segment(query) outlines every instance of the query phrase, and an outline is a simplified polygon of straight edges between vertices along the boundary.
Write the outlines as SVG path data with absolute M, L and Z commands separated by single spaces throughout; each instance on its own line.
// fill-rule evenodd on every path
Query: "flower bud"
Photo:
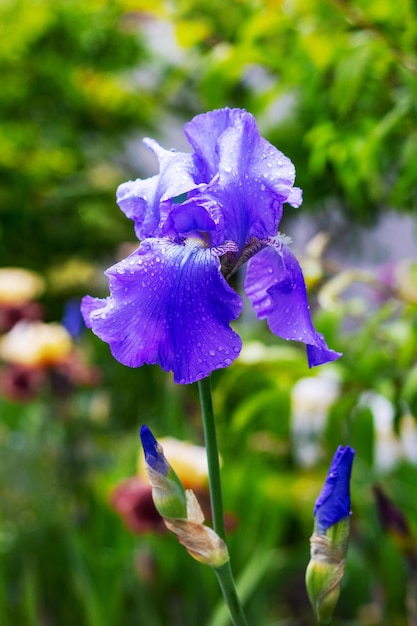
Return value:
M 145 425 L 141 427 L 140 434 L 145 456 L 146 469 L 149 480 L 152 487 L 152 495 L 155 506 L 162 517 L 185 518 L 187 514 L 187 507 L 185 491 L 183 486 L 177 475 L 169 464 L 164 455 L 162 447 L 157 441 L 148 427 Z
M 156 440 L 147 426 L 142 426 L 140 435 L 145 454 L 146 469 L 152 488 L 153 501 L 167 528 L 177 535 L 178 539 L 185 547 L 191 556 L 202 563 L 217 568 L 225 564 L 229 559 L 228 551 L 225 543 L 214 530 L 204 525 L 204 515 L 193 491 L 189 490 L 185 491 L 180 480 L 164 456 L 162 447 Z
M 339 446 L 331 465 L 323 488 L 315 504 L 314 511 L 315 521 L 314 530 L 311 540 L 311 559 L 306 572 L 306 585 L 309 598 L 320 624 L 329 624 L 340 593 L 340 586 L 343 575 L 349 540 L 350 522 L 350 478 L 354 454 L 353 448 Z
M 208 487 L 208 467 L 205 447 L 195 445 L 189 442 L 183 441 L 170 437 L 164 437 L 158 439 L 159 444 L 163 447 L 165 457 L 169 459 L 169 463 L 179 478 L 185 489 L 192 489 L 196 491 L 206 491 Z M 145 475 L 145 467 L 143 453 L 138 456 L 137 473 L 140 477 Z

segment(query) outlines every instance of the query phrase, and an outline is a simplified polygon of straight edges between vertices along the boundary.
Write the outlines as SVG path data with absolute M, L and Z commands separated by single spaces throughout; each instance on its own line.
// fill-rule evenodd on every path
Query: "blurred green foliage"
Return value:
M 114 199 L 117 184 L 145 171 L 143 163 L 131 163 L 127 144 L 149 133 L 162 140 L 174 114 L 177 127 L 194 113 L 222 106 L 243 106 L 256 115 L 263 133 L 295 161 L 298 184 L 305 190 L 303 210 L 342 211 L 353 221 L 370 224 L 387 207 L 413 212 L 416 208 L 417 137 L 416 112 L 416 5 L 412 2 L 321 0 L 175 0 L 169 3 L 140 0 L 4 0 L 0 5 L 0 265 L 19 265 L 40 270 L 49 284 L 44 300 L 46 318 L 59 319 L 66 296 L 101 290 L 102 278 L 94 265 L 114 262 L 118 245 L 133 239 L 133 225 L 119 212 Z M 214 399 L 221 453 L 225 508 L 238 523 L 229 540 L 233 563 L 251 623 L 261 626 L 313 626 L 303 580 L 309 552 L 313 505 L 336 445 L 348 444 L 357 448 L 352 487 L 352 541 L 335 626 L 412 626 L 416 623 L 417 451 L 417 354 L 416 269 L 410 266 L 400 285 L 387 285 L 366 279 L 367 295 L 363 300 L 336 292 L 329 278 L 341 274 L 325 267 L 312 293 L 317 325 L 331 346 L 345 354 L 336 365 L 309 372 L 302 349 L 273 339 L 262 324 L 241 323 L 245 347 L 239 362 L 213 375 Z M 100 367 L 103 379 L 95 387 L 45 388 L 36 399 L 23 404 L 0 397 L 0 624 L 7 626 L 93 626 L 106 624 L 163 626 L 228 625 L 213 573 L 191 560 L 172 536 L 132 535 L 109 505 L 109 495 L 119 481 L 136 473 L 139 423 L 147 422 L 158 436 L 175 436 L 203 443 L 196 388 L 173 385 L 171 378 L 154 366 L 131 371 L 113 360 L 107 346 L 87 332 L 76 345 L 87 361 Z M 305 400 L 304 432 L 297 432 L 295 390 L 304 378 L 317 390 L 326 376 L 337 382 L 337 392 L 326 409 Z M 399 532 L 378 514 L 373 488 L 377 483 L 409 522 L 409 535 Z M 181 52 L 181 62 L 171 51 L 172 43 L 146 38 L 153 19 L 166 21 L 174 29 Z M 377 418 L 382 400 L 393 416 L 382 433 Z M 308 449 L 316 454 L 312 463 L 304 465 L 300 453 Z M 364 276 L 353 272 L 349 283 L 355 288 Z M 313 428 L 308 419 L 322 418 L 320 429 Z
M 410 211 L 416 210 L 417 120 L 415 103 L 417 94 L 417 18 L 415 2 L 407 0 L 399 6 L 387 0 L 364 0 L 352 3 L 345 0 L 230 0 L 225 8 L 222 2 L 209 0 L 181 0 L 170 4 L 168 15 L 174 24 L 180 43 L 188 48 L 185 62 L 178 72 L 178 97 L 181 102 L 188 91 L 198 95 L 198 110 L 231 105 L 243 106 L 255 114 L 269 139 L 293 159 L 297 167 L 297 182 L 304 189 L 305 207 L 320 210 L 330 201 L 341 206 L 349 217 L 368 225 L 387 206 Z
M 0 265 L 17 264 L 43 270 L 74 255 L 88 259 L 104 255 L 129 234 L 124 218 L 113 209 L 115 188 L 128 173 L 118 169 L 118 157 L 128 134 L 147 126 L 156 110 L 155 95 L 134 87 L 134 74 L 147 60 L 148 55 L 135 22 L 131 23 L 118 0 L 89 2 L 57 0 L 7 0 L 0 5 L 0 69 L 3 87 L 0 94 Z

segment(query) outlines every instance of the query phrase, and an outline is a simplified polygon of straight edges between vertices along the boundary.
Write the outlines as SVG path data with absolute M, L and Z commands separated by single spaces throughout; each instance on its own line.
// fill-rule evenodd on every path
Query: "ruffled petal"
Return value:
M 208 186 L 205 194 L 216 200 L 222 208 L 224 220 L 224 238 L 235 241 L 241 250 L 251 237 L 259 239 L 276 235 L 281 217 L 283 204 L 287 201 L 294 206 L 301 205 L 301 190 L 293 187 L 295 176 L 295 169 L 291 161 L 267 141 L 260 136 L 254 117 L 243 110 L 226 108 L 204 114 L 196 117 L 184 127 L 185 134 L 193 147 L 199 160 L 201 171 L 204 171 Z
M 341 354 L 329 349 L 322 335 L 315 330 L 311 319 L 305 284 L 301 268 L 296 258 L 285 244 L 281 243 L 278 248 L 268 246 L 255 255 L 249 262 L 245 282 L 246 293 L 251 301 L 258 318 L 266 318 L 269 327 L 273 333 L 284 339 L 300 341 L 306 344 L 308 361 L 310 367 L 336 360 Z
M 158 364 L 166 371 L 173 370 L 175 383 L 190 383 L 206 376 L 213 370 L 229 366 L 237 357 L 241 348 L 241 339 L 230 327 L 230 321 L 238 317 L 243 303 L 240 296 L 231 289 L 221 274 L 219 260 L 214 251 L 207 248 L 176 244 L 167 240 L 154 238 L 143 241 L 139 249 L 126 259 L 108 269 L 110 296 L 103 300 L 87 296 L 83 302 L 82 311 L 87 323 L 96 335 L 109 344 L 114 357 L 126 366 L 139 367 L 145 363 Z
M 156 155 L 159 162 L 160 171 L 158 175 L 143 180 L 139 179 L 121 184 L 118 188 L 116 197 L 120 208 L 128 217 L 134 221 L 136 234 L 139 239 L 160 235 L 160 223 L 164 221 L 172 205 L 171 199 L 178 197 L 191 191 L 205 187 L 202 179 L 202 175 L 197 166 L 195 157 L 187 153 L 165 150 L 156 141 L 145 138 L 144 142 Z
M 218 173 L 219 167 L 219 161 L 218 142 L 223 133 L 229 128 L 233 128 L 239 121 L 244 114 L 248 115 L 245 110 L 237 109 L 224 108 L 215 110 L 196 116 L 189 122 L 184 125 L 184 133 L 194 150 L 196 155 L 199 160 L 201 170 L 204 171 L 206 181 L 208 182 Z

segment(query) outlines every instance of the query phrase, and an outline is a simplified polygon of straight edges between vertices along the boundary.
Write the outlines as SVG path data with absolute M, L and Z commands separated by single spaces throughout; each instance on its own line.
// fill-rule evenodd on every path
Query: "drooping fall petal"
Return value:
M 190 383 L 206 376 L 215 369 L 229 366 L 237 357 L 241 348 L 241 339 L 230 327 L 230 321 L 238 317 L 242 304 L 241 298 L 226 282 L 220 271 L 220 263 L 216 254 L 209 248 L 179 245 L 170 241 L 155 238 L 144 241 L 135 253 L 106 271 L 109 278 L 110 296 L 103 300 L 86 296 L 83 301 L 82 310 L 86 322 L 100 338 L 108 343 L 115 358 L 129 367 L 138 367 L 144 364 L 159 364 L 162 369 L 173 372 L 175 383 Z

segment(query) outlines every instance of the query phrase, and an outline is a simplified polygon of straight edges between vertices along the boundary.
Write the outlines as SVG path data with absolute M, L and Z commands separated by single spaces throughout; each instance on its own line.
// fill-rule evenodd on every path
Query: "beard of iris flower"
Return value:
M 122 211 L 133 220 L 136 234 L 141 243 L 135 252 L 106 271 L 109 280 L 110 296 L 104 299 L 85 297 L 82 303 L 82 312 L 87 325 L 96 335 L 109 344 L 113 356 L 127 366 L 138 367 L 144 364 L 158 364 L 164 371 L 173 371 L 175 383 L 191 383 L 207 376 L 215 369 L 227 367 L 239 356 L 242 340 L 229 324 L 241 314 L 242 298 L 226 281 L 244 263 L 248 262 L 245 290 L 259 319 L 266 319 L 271 331 L 282 338 L 306 343 L 309 366 L 316 366 L 336 359 L 341 355 L 328 348 L 323 337 L 315 329 L 311 320 L 302 270 L 285 241 L 277 236 L 284 203 L 297 207 L 301 204 L 301 190 L 294 187 L 295 169 L 290 160 L 259 135 L 254 117 L 244 110 L 224 108 L 198 116 L 184 126 L 185 135 L 194 150 L 192 154 L 165 150 L 153 140 L 146 139 L 145 144 L 158 156 L 160 174 L 147 179 L 122 183 L 117 192 L 117 201 Z

